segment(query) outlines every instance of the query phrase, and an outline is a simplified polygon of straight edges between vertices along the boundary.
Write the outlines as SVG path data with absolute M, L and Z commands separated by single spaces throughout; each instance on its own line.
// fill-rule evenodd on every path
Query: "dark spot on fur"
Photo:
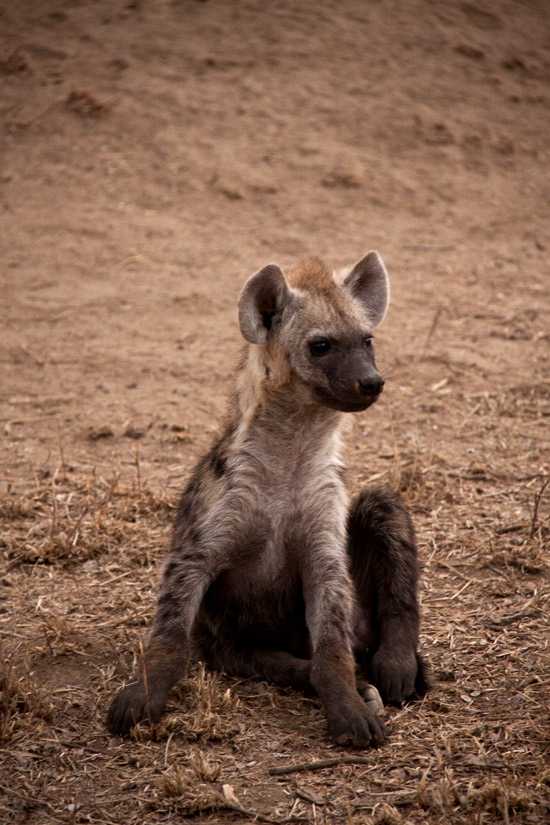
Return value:
M 271 528 L 271 524 L 268 519 L 259 520 L 262 516 L 255 520 L 251 519 L 251 525 L 256 521 L 252 530 L 248 529 L 246 524 L 242 524 L 243 530 L 240 535 L 235 536 L 235 544 L 232 553 L 237 560 L 237 564 L 258 556 L 264 549 L 270 535 Z
M 198 493 L 198 484 L 195 482 L 191 482 L 188 486 L 181 498 L 178 510 L 177 519 L 177 525 L 178 527 L 192 516 L 192 514 Z
M 336 473 L 340 481 L 344 482 L 346 475 L 346 468 L 341 465 L 337 465 L 335 468 Z
M 157 611 L 157 619 L 161 625 L 175 618 L 179 612 L 178 602 L 172 592 L 164 591 L 160 596 L 158 600 Z
M 226 469 L 226 461 L 225 457 L 221 455 L 217 452 L 213 452 L 210 459 L 210 465 L 216 477 L 220 478 L 224 476 Z
M 169 580 L 174 574 L 178 567 L 178 562 L 174 560 L 170 560 L 166 566 L 164 572 L 164 577 Z
M 160 625 L 172 623 L 171 622 L 178 617 L 178 611 L 175 605 L 169 605 L 165 607 L 159 607 L 157 613 L 158 621 Z
M 183 570 L 177 573 L 173 580 L 174 589 L 178 591 L 185 591 L 189 584 L 189 574 L 192 569 L 196 567 L 196 560 L 185 556 L 185 566 Z
M 199 528 L 192 524 L 189 530 L 189 538 L 191 542 L 195 545 L 199 544 L 201 540 L 201 532 Z M 189 554 L 186 553 L 185 556 L 188 560 Z
M 159 608 L 162 607 L 166 607 L 171 604 L 173 605 L 177 602 L 173 593 L 168 591 L 166 591 L 161 593 L 158 600 L 158 604 Z

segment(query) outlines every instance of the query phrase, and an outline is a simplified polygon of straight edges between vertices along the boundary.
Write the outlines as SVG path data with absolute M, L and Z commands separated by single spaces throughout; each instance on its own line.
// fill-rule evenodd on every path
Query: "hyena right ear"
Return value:
M 370 318 L 373 328 L 382 322 L 386 314 L 390 298 L 390 290 L 389 277 L 383 261 L 378 252 L 371 251 L 355 265 L 345 279 L 344 284 L 351 292 L 353 296 L 363 304 Z
M 248 279 L 240 295 L 238 307 L 240 329 L 244 338 L 251 343 L 258 344 L 265 342 L 275 319 L 282 311 L 290 299 L 290 291 L 282 271 L 276 264 L 269 264 Z

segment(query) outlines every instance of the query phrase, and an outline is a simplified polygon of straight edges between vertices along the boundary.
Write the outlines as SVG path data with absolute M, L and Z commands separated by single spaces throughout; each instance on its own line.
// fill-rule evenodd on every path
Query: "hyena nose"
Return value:
M 357 384 L 357 388 L 360 394 L 366 396 L 378 396 L 382 390 L 384 385 L 384 379 L 379 375 L 358 380 Z

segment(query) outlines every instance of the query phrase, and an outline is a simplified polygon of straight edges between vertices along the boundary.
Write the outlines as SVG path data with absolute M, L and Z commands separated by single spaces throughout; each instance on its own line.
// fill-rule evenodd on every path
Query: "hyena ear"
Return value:
M 348 288 L 356 299 L 362 302 L 374 327 L 381 323 L 385 316 L 389 305 L 390 293 L 389 277 L 381 256 L 375 251 L 371 251 L 358 262 L 344 280 L 344 286 Z
M 251 276 L 245 284 L 240 296 L 238 307 L 240 329 L 244 338 L 251 343 L 258 344 L 265 342 L 275 320 L 280 314 L 290 299 L 290 291 L 282 271 L 276 264 L 270 264 Z

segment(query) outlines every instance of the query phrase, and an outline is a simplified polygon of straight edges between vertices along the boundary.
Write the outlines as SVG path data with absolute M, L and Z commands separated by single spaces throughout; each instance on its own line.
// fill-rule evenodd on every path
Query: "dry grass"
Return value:
M 159 563 L 173 518 L 176 495 L 150 484 L 137 456 L 130 472 L 88 472 L 71 465 L 61 449 L 59 466 L 37 466 L 34 478 L 0 494 L 0 545 L 5 563 L 0 579 L 0 821 L 8 823 L 122 823 L 132 825 L 196 818 L 206 822 L 249 820 L 353 825 L 542 823 L 548 810 L 548 711 L 550 696 L 550 652 L 548 634 L 548 552 L 550 529 L 550 466 L 545 446 L 549 391 L 547 382 L 509 384 L 483 392 L 467 393 L 468 376 L 450 368 L 446 359 L 427 352 L 418 366 L 417 384 L 424 389 L 405 404 L 389 396 L 378 424 L 381 449 L 372 457 L 356 437 L 349 474 L 354 483 L 389 483 L 400 489 L 414 515 L 424 563 L 422 644 L 433 668 L 434 688 L 423 701 L 389 712 L 390 740 L 382 750 L 362 753 L 360 762 L 327 741 L 325 721 L 317 701 L 264 684 L 212 674 L 196 663 L 187 682 L 174 691 L 167 716 L 156 727 L 139 726 L 129 742 L 109 738 L 102 720 L 110 697 L 132 670 L 131 651 L 138 655 L 153 609 Z M 274 776 L 269 769 L 308 763 L 305 770 Z M 313 763 L 330 759 L 330 766 L 317 770 Z M 158 449 L 164 449 L 165 433 L 159 433 Z
M 37 687 L 28 674 L 28 665 L 20 669 L 24 672 L 18 674 L 13 662 L 13 656 L 7 655 L 0 647 L 0 747 L 8 747 L 9 743 L 16 739 L 20 730 L 24 735 L 29 723 L 39 729 L 41 722 L 50 722 L 52 717 L 52 707 L 44 692 Z
M 185 682 L 174 689 L 174 701 L 171 706 L 172 712 L 153 727 L 143 724 L 136 726 L 131 734 L 136 741 L 163 741 L 177 736 L 189 742 L 197 742 L 203 744 L 222 741 L 229 742 L 240 730 L 242 723 L 241 703 L 229 686 L 225 686 L 217 675 L 207 672 L 203 664 L 199 662 Z M 204 779 L 209 772 L 206 761 L 204 769 Z M 192 766 L 196 769 L 198 763 L 194 761 Z
M 7 489 L 0 501 L 1 536 L 6 565 L 1 581 L 10 612 L 0 612 L 0 638 L 5 652 L 0 710 L 0 816 L 7 822 L 92 822 L 134 825 L 171 819 L 291 821 L 376 825 L 400 823 L 542 823 L 548 799 L 547 745 L 550 662 L 547 631 L 550 488 L 544 454 L 533 445 L 526 455 L 521 419 L 514 415 L 518 405 L 537 404 L 539 423 L 546 415 L 546 394 L 508 392 L 505 403 L 501 395 L 448 399 L 448 413 L 458 430 L 475 408 L 476 432 L 469 438 L 476 451 L 435 449 L 422 441 L 404 442 L 395 427 L 393 447 L 371 466 L 372 479 L 399 486 L 414 515 L 423 554 L 423 645 L 434 671 L 435 689 L 421 702 L 390 713 L 391 738 L 382 751 L 364 753 L 362 762 L 270 777 L 269 768 L 344 756 L 326 738 L 324 719 L 317 701 L 259 684 L 212 674 L 196 664 L 188 681 L 174 691 L 169 712 L 155 728 L 139 727 L 130 742 L 115 741 L 104 731 L 103 718 L 108 699 L 131 670 L 131 650 L 138 651 L 153 610 L 157 571 L 173 516 L 175 496 L 152 489 L 137 461 L 131 479 L 69 470 L 64 458 L 57 469 L 37 473 L 33 486 L 21 493 Z
M 323 716 L 315 700 L 255 683 L 210 674 L 198 663 L 187 682 L 174 691 L 170 711 L 157 727 L 138 727 L 130 743 L 110 739 L 102 724 L 108 699 L 131 670 L 130 651 L 138 651 L 153 608 L 158 565 L 173 516 L 173 496 L 150 488 L 137 461 L 131 479 L 71 471 L 63 459 L 56 470 L 37 473 L 34 485 L 23 493 L 7 490 L 0 499 L 1 534 L 6 566 L 1 582 L 11 611 L 0 613 L 0 632 L 5 661 L 1 681 L 0 815 L 8 822 L 122 822 L 135 825 L 177 816 L 215 822 L 227 818 L 377 825 L 400 823 L 540 823 L 547 808 L 549 774 L 546 759 L 550 673 L 547 629 L 548 593 L 547 585 L 550 488 L 544 455 L 532 447 L 526 463 L 521 423 L 515 413 L 527 404 L 538 422 L 546 415 L 547 396 L 539 391 L 449 400 L 448 411 L 459 429 L 463 407 L 476 410 L 476 454 L 436 450 L 419 441 L 405 445 L 396 431 L 393 448 L 371 468 L 373 479 L 399 486 L 414 515 L 424 555 L 423 606 L 423 646 L 434 670 L 435 688 L 423 701 L 390 713 L 391 739 L 383 751 L 364 753 L 362 762 L 271 778 L 268 769 L 345 755 L 327 742 Z
M 186 683 L 174 691 L 168 713 L 157 727 L 138 727 L 129 743 L 108 737 L 102 721 L 109 698 L 131 671 L 131 651 L 138 653 L 153 610 L 157 572 L 174 513 L 175 492 L 165 493 L 149 484 L 137 456 L 129 476 L 78 471 L 62 456 L 58 467 L 38 467 L 33 483 L 19 490 L 7 488 L 0 498 L 1 547 L 5 559 L 0 606 L 0 641 L 4 649 L 0 707 L 0 815 L 1 821 L 34 823 L 83 822 L 139 824 L 173 819 L 289 821 L 375 825 L 402 823 L 542 823 L 547 809 L 549 776 L 546 758 L 550 688 L 550 655 L 547 629 L 550 514 L 550 469 L 540 436 L 549 412 L 545 382 L 527 388 L 519 384 L 500 391 L 468 395 L 455 383 L 437 381 L 409 414 L 423 423 L 414 439 L 403 438 L 402 407 L 388 404 L 389 420 L 382 427 L 389 440 L 364 475 L 364 450 L 351 455 L 351 478 L 399 487 L 414 515 L 424 560 L 422 642 L 434 672 L 434 689 L 422 702 L 389 712 L 390 741 L 382 750 L 363 753 L 361 762 L 339 761 L 346 753 L 327 742 L 324 718 L 317 701 L 266 685 L 212 674 L 197 663 Z M 271 777 L 269 769 L 336 758 L 331 767 Z M 431 442 L 431 422 L 451 422 L 450 437 Z
M 89 478 L 76 477 L 74 473 L 69 473 L 62 464 L 50 479 L 48 470 L 45 478 L 36 478 L 33 491 L 20 494 L 9 491 L 0 494 L 0 518 L 3 524 L 0 546 L 5 551 L 13 569 L 18 563 L 69 563 L 81 562 L 123 549 L 125 554 L 134 555 L 137 548 L 141 549 L 143 545 L 142 519 L 146 518 L 151 528 L 164 528 L 169 522 L 174 503 L 161 493 L 157 493 L 142 485 L 139 478 L 133 483 L 123 484 L 117 476 L 110 479 L 99 478 L 92 474 Z M 151 556 L 147 555 L 142 560 L 148 562 Z
M 170 501 L 141 483 L 64 474 L 37 480 L 33 491 L 23 496 L 5 493 L 0 508 L 6 569 L 2 582 L 13 612 L 0 615 L 4 654 L 0 711 L 2 817 L 10 823 L 25 815 L 28 822 L 155 822 L 172 815 L 216 821 L 221 816 L 251 818 L 259 813 L 265 820 L 365 823 L 430 822 L 541 822 L 549 785 L 545 755 L 549 685 L 546 590 L 548 521 L 547 477 L 538 472 L 518 483 L 495 464 L 490 472 L 454 465 L 419 453 L 394 458 L 391 473 L 413 509 L 425 551 L 423 644 L 433 665 L 436 687 L 423 702 L 391 713 L 391 742 L 380 752 L 366 753 L 368 762 L 301 774 L 269 779 L 267 768 L 344 754 L 326 741 L 323 717 L 315 701 L 263 685 L 216 676 L 197 665 L 187 683 L 175 690 L 170 712 L 156 728 L 138 728 L 130 744 L 108 738 L 101 720 L 110 695 L 130 670 L 129 656 L 119 663 L 119 651 L 130 651 L 148 623 L 153 604 L 156 562 L 161 554 L 173 509 Z

